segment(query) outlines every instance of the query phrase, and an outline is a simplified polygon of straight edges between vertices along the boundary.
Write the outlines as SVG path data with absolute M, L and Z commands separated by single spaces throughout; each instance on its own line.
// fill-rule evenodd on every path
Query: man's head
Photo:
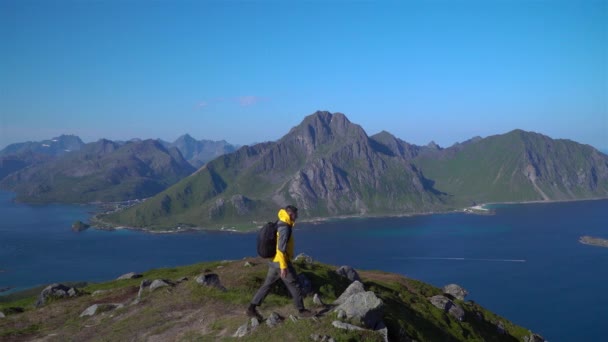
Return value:
M 284 208 L 285 210 L 289 215 L 292 221 L 295 222 L 298 217 L 298 210 L 295 206 L 291 205 L 289 205 Z

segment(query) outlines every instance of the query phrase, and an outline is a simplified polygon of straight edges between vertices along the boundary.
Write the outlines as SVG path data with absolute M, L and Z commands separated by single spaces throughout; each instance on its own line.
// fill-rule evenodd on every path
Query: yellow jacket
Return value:
M 287 269 L 289 263 L 293 257 L 294 253 L 294 241 L 292 232 L 292 228 L 295 224 L 291 219 L 286 210 L 280 209 L 278 213 L 279 223 L 278 221 L 276 254 L 272 262 L 280 263 L 279 264 L 280 269 Z

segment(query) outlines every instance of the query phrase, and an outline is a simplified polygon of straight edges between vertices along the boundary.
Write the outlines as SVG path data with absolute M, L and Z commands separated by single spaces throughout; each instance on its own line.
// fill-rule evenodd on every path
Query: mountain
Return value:
M 236 147 L 230 144 L 225 141 L 197 140 L 187 134 L 185 134 L 172 143 L 168 143 L 164 142 L 165 146 L 170 147 L 176 147 L 182 154 L 186 160 L 196 168 L 199 168 L 209 161 L 224 154 L 230 153 L 235 151 Z
M 75 203 L 121 201 L 152 196 L 192 173 L 194 169 L 181 155 L 177 149 L 167 149 L 155 140 L 127 143 L 120 145 L 108 140 L 101 140 L 97 142 L 84 145 L 79 151 L 70 152 L 44 163 L 27 167 L 11 174 L 0 182 L 0 187 L 16 192 L 18 201 L 35 202 L 62 202 Z
M 463 205 L 492 202 L 566 200 L 608 197 L 608 157 L 590 146 L 577 143 L 569 140 L 553 139 L 538 133 L 515 130 L 505 134 L 491 136 L 483 139 L 477 138 L 458 144 L 434 154 L 419 155 L 414 162 L 434 183 L 435 188 L 452 196 L 455 201 Z
M 442 208 L 445 195 L 434 189 L 430 180 L 406 158 L 383 143 L 383 139 L 376 140 L 369 137 L 361 127 L 350 122 L 345 115 L 338 113 L 318 112 L 305 118 L 303 122 L 277 141 L 242 147 L 234 153 L 219 157 L 208 163 L 194 174 L 142 204 L 116 214 L 104 217 L 108 221 L 136 227 L 173 227 L 177 224 L 193 226 L 214 227 L 239 224 L 259 219 L 279 206 L 294 202 L 301 210 L 301 216 L 310 218 L 346 215 L 380 215 L 400 213 L 417 213 Z
M 22 169 L 28 166 L 43 163 L 72 151 L 77 151 L 81 149 L 84 144 L 79 137 L 72 135 L 62 135 L 52 139 L 39 142 L 28 142 L 12 144 L 0 151 L 0 180 L 12 173 Z
M 278 141 L 243 147 L 233 153 L 221 156 L 209 162 L 195 173 L 143 203 L 123 211 L 99 217 L 104 223 L 151 229 L 162 229 L 184 226 L 212 228 L 223 227 L 252 228 L 278 207 L 292 202 L 301 209 L 300 217 L 310 220 L 340 216 L 398 215 L 451 210 L 485 202 L 588 199 L 608 197 L 608 157 L 589 146 L 566 140 L 554 140 L 540 134 L 518 130 L 505 134 L 483 138 L 477 137 L 448 148 L 442 148 L 433 143 L 426 146 L 412 145 L 384 131 L 369 138 L 361 127 L 352 123 L 342 113 L 316 112 L 306 118 Z
M 311 299 L 305 299 L 306 306 L 318 313 L 316 318 L 300 318 L 283 285 L 273 287 L 271 294 L 259 309 L 266 322 L 253 321 L 245 315 L 245 308 L 263 281 L 267 269 L 266 262 L 258 257 L 236 261 L 208 262 L 185 266 L 153 270 L 102 283 L 57 284 L 17 294 L 0 297 L 0 340 L 16 341 L 53 340 L 96 341 L 100 339 L 114 341 L 215 341 L 235 339 L 239 331 L 246 341 L 505 341 L 545 341 L 542 337 L 501 317 L 472 301 L 466 301 L 457 293 L 458 298 L 444 292 L 456 293 L 445 288 L 440 289 L 426 283 L 395 274 L 377 271 L 355 271 L 362 281 L 351 284 L 351 280 L 337 272 L 337 267 L 320 263 L 293 262 L 297 272 L 308 281 L 305 290 L 313 292 L 327 305 L 315 305 Z M 345 318 L 336 314 L 334 300 L 344 297 Z M 283 317 L 272 324 L 270 317 L 274 311 Z M 360 325 L 345 331 L 344 323 Z M 39 302 L 41 307 L 35 307 L 37 297 L 45 300 Z M 369 329 L 375 321 L 377 331 Z M 501 300 L 510 300 L 506 293 Z M 57 295 L 51 296 L 54 288 Z
M 30 142 L 18 143 L 9 145 L 2 150 L 0 150 L 0 156 L 19 155 L 30 152 L 40 154 L 51 156 L 59 156 L 72 151 L 78 151 L 85 145 L 78 136 L 72 135 L 62 135 L 52 139 L 39 142 Z

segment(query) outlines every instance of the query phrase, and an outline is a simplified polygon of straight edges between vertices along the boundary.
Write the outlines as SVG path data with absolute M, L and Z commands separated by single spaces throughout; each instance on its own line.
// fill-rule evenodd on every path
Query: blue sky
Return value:
M 160 138 L 172 141 L 185 132 L 199 139 L 227 140 L 238 145 L 277 139 L 317 109 L 345 113 L 350 120 L 361 125 L 370 135 L 385 129 L 410 143 L 425 144 L 432 140 L 444 146 L 476 136 L 499 134 L 518 128 L 544 133 L 554 138 L 567 138 L 608 150 L 608 1 L 401 1 L 397 2 L 343 1 L 32 1 L 0 0 L 0 135 L 0 148 L 10 143 L 48 138 L 64 133 L 77 134 L 87 142 L 99 139 Z

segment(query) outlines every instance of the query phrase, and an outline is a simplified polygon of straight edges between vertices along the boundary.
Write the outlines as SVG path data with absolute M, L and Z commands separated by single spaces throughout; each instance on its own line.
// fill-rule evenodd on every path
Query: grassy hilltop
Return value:
M 250 320 L 244 315 L 244 310 L 265 276 L 268 267 L 261 258 L 249 258 L 245 260 L 203 263 L 180 267 L 153 270 L 143 273 L 143 278 L 121 280 L 85 285 L 79 289 L 80 294 L 75 298 L 51 300 L 40 308 L 33 308 L 37 294 L 8 297 L 13 301 L 0 302 L 0 311 L 7 312 L 7 317 L 0 319 L 0 341 L 20 341 L 40 339 L 47 341 L 131 341 L 135 340 L 164 341 L 201 341 L 230 340 L 239 327 Z M 377 271 L 359 272 L 366 291 L 373 291 L 384 303 L 384 321 L 388 329 L 388 336 L 390 341 L 407 341 L 411 338 L 418 341 L 522 341 L 531 334 L 527 329 L 517 326 L 472 302 L 453 299 L 454 303 L 464 309 L 466 320 L 460 321 L 430 303 L 429 297 L 442 294 L 441 290 L 425 283 L 394 274 Z M 322 313 L 318 318 L 292 320 L 288 317 L 297 313 L 286 293 L 286 289 L 281 285 L 276 287 L 259 309 L 266 319 L 274 311 L 286 319 L 272 329 L 263 322 L 242 339 L 249 341 L 311 341 L 311 335 L 315 334 L 331 336 L 335 341 L 383 341 L 382 335 L 373 331 L 349 331 L 336 328 L 331 323 L 337 320 L 336 313 L 313 304 L 309 296 L 305 301 L 306 306 Z M 332 303 L 349 285 L 349 280 L 337 274 L 335 267 L 319 263 L 296 262 L 296 269 L 310 279 L 313 289 L 325 303 Z M 138 303 L 133 303 L 142 280 L 164 279 L 175 282 L 174 286 L 162 287 L 152 292 L 145 288 Z M 195 279 L 199 274 L 217 273 L 225 290 L 199 285 Z M 120 303 L 125 306 L 111 310 L 109 306 L 90 317 L 79 317 L 91 304 Z M 17 306 L 25 308 L 23 314 L 8 308 Z M 175 281 L 183 277 L 189 278 L 180 282 Z M 505 330 L 500 334 L 498 324 Z M 252 266 L 244 266 L 247 261 Z

